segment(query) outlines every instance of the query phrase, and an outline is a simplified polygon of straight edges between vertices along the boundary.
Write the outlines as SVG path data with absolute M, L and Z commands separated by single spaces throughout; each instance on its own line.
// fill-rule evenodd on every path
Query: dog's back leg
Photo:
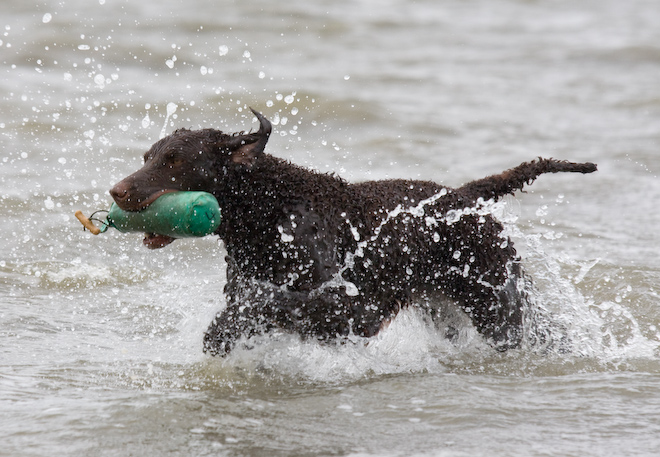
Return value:
M 523 317 L 527 304 L 524 288 L 522 268 L 515 250 L 509 240 L 499 236 L 503 228 L 493 217 L 469 214 L 461 216 L 460 220 L 450 225 L 441 224 L 434 228 L 438 229 L 437 243 L 430 244 L 436 262 L 425 264 L 422 275 L 433 279 L 432 284 L 435 290 L 453 301 L 466 312 L 476 329 L 498 349 L 506 349 L 518 346 L 521 341 L 523 330 Z
M 523 326 L 524 312 L 526 308 L 526 296 L 519 283 L 520 277 L 515 272 L 520 272 L 518 264 L 513 263 L 509 278 L 500 286 L 496 286 L 482 282 L 476 283 L 468 279 L 454 277 L 448 295 L 457 301 L 459 305 L 467 314 L 478 332 L 485 337 L 494 348 L 500 351 L 511 349 L 519 346 L 523 337 Z

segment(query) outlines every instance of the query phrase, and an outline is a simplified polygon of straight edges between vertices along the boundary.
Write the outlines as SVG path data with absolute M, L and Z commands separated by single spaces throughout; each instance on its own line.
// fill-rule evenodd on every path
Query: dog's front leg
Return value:
M 217 314 L 204 335 L 204 351 L 214 356 L 223 356 L 229 353 L 240 339 L 267 333 L 277 328 L 306 337 L 311 337 L 325 341 L 341 336 L 347 336 L 351 331 L 351 304 L 340 298 L 340 294 L 329 291 L 319 294 L 311 294 L 307 292 L 295 292 L 253 283 L 248 291 L 243 286 L 238 293 L 228 294 L 228 305 L 223 311 Z
M 268 309 L 257 306 L 248 306 L 237 303 L 229 304 L 226 309 L 217 314 L 209 326 L 204 336 L 203 351 L 213 356 L 225 356 L 232 351 L 240 339 L 247 339 L 255 335 L 261 335 L 267 333 L 277 326 Z
M 401 303 L 394 301 L 388 307 L 365 306 L 360 296 L 348 295 L 343 287 L 334 287 L 312 292 L 293 291 L 253 282 L 250 288 L 229 286 L 229 303 L 226 309 L 217 315 L 209 327 L 204 338 L 204 351 L 215 356 L 224 356 L 232 350 L 239 339 L 270 332 L 275 329 L 279 329 L 308 338 L 326 342 L 351 335 L 366 337 L 374 336 L 382 327 L 399 309 Z

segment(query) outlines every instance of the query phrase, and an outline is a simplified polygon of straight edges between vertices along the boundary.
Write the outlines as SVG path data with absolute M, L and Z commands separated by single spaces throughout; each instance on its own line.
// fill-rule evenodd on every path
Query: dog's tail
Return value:
M 538 158 L 537 160 L 526 162 L 514 168 L 505 171 L 499 174 L 470 182 L 459 188 L 457 192 L 465 203 L 465 199 L 476 202 L 478 198 L 497 200 L 503 196 L 513 193 L 518 190 L 522 190 L 525 185 L 529 185 L 540 175 L 546 173 L 573 172 L 587 174 L 597 170 L 597 165 L 593 163 L 576 163 L 551 159 Z

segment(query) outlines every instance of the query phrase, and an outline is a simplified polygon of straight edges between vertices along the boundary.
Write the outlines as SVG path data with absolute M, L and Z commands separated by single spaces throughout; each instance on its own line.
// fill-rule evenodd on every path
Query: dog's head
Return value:
M 219 173 L 226 167 L 251 167 L 263 152 L 272 128 L 270 122 L 261 114 L 252 110 L 260 123 L 259 131 L 251 133 L 226 134 L 218 130 L 208 129 L 192 131 L 182 128 L 155 143 L 144 155 L 144 165 L 141 169 L 120 181 L 109 192 L 118 206 L 125 211 L 139 211 L 145 209 L 160 196 L 168 192 L 183 191 L 211 191 L 216 181 L 220 179 Z

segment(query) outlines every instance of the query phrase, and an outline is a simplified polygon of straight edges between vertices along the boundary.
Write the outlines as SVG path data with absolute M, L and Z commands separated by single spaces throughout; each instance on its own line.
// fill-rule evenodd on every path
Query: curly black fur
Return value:
M 176 190 L 203 190 L 215 195 L 222 211 L 222 221 L 217 233 L 224 242 L 228 255 L 227 307 L 217 315 L 204 336 L 204 351 L 217 355 L 228 354 L 238 339 L 277 328 L 322 340 L 351 335 L 372 337 L 401 309 L 421 297 L 450 299 L 465 311 L 479 332 L 497 349 L 507 349 L 520 344 L 523 313 L 526 303 L 519 260 L 511 241 L 502 236 L 503 226 L 482 208 L 483 200 L 495 200 L 519 190 L 544 173 L 569 172 L 592 173 L 597 166 L 541 158 L 452 190 L 430 181 L 390 180 L 351 184 L 333 175 L 317 173 L 263 153 L 272 125 L 256 111 L 261 127 L 258 132 L 228 135 L 213 129 L 193 131 L 182 129 L 154 144 L 145 155 L 145 167 L 118 183 L 110 192 L 118 205 L 125 210 L 139 211 L 164 192 Z M 148 237 L 144 241 L 150 248 L 160 247 L 174 240 Z

